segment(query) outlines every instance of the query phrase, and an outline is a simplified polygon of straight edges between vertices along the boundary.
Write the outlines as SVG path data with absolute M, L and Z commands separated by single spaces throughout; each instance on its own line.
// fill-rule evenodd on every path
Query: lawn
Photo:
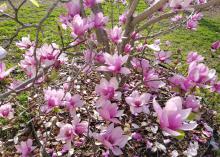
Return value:
M 197 31 L 190 31 L 183 28 L 178 29 L 171 33 L 161 37 L 163 41 L 169 40 L 172 44 L 172 51 L 175 52 L 180 49 L 184 57 L 190 51 L 196 51 L 205 56 L 210 68 L 215 68 L 220 75 L 220 65 L 219 58 L 220 52 L 215 53 L 217 54 L 212 55 L 210 49 L 210 45 L 215 41 L 220 39 L 220 13 L 219 8 L 215 8 L 210 12 L 206 12 L 204 18 L 200 21 L 199 26 Z M 59 19 L 58 17 L 66 11 L 62 7 L 57 7 L 48 19 L 44 23 L 43 31 L 40 35 L 40 40 L 47 43 L 56 42 L 57 44 L 61 44 L 60 39 L 58 33 Z M 20 10 L 19 15 L 19 19 L 23 22 L 32 24 L 38 22 L 46 13 L 49 5 L 53 1 L 47 0 L 49 1 L 42 1 L 42 2 L 39 8 L 33 5 L 29 2 Z M 1 45 L 5 43 L 4 39 L 12 36 L 18 26 L 14 21 L 7 19 L 0 18 L 0 41 Z M 9 47 L 9 54 L 7 58 L 7 64 L 10 66 L 14 65 L 14 63 L 17 63 L 22 56 L 23 51 L 22 53 L 14 44 Z M 124 10 L 124 6 L 116 6 L 110 4 L 103 6 L 104 11 L 110 14 L 110 20 L 113 16 L 113 23 L 116 24 L 118 17 Z M 22 36 L 30 35 L 33 41 L 35 37 L 35 30 L 32 28 L 21 31 L 15 39 L 16 41 L 20 40 Z M 220 98 L 217 94 L 215 95 L 207 95 L 211 105 L 218 104 L 220 103 Z M 141 0 L 137 10 L 137 12 L 143 11 L 146 7 L 146 6 L 143 0 Z M 64 39 L 67 44 L 70 39 L 69 32 L 64 32 Z M 164 23 L 159 24 L 161 25 L 157 25 L 155 30 L 162 28 Z M 11 12 L 9 8 L 9 13 Z

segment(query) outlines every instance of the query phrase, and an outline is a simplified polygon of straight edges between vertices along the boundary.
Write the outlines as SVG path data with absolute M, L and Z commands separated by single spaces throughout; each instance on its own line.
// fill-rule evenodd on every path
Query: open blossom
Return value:
M 4 63 L 0 61 L 0 82 L 2 80 L 10 74 L 14 69 L 15 68 L 11 68 L 7 70 L 6 71 L 6 67 Z
M 198 22 L 199 21 L 195 21 L 191 19 L 187 21 L 187 29 L 193 30 L 197 30 Z
M 118 156 L 122 154 L 123 154 L 122 150 L 121 150 L 126 144 L 128 140 L 128 136 L 126 134 L 125 136 L 121 127 L 114 127 L 114 124 L 110 124 L 107 129 L 102 131 L 100 134 L 96 133 L 93 133 L 94 138 L 96 139 L 104 145 L 106 149 L 110 149 L 113 153 L 114 155 Z
M 105 17 L 102 12 L 100 12 L 98 13 L 94 15 L 93 14 L 92 21 L 95 28 L 101 28 L 105 26 L 108 21 L 108 17 Z
M 62 24 L 62 26 L 65 30 L 67 27 L 68 23 L 70 23 L 75 15 L 80 14 L 80 0 L 72 0 L 70 1 L 66 3 L 65 2 L 65 7 L 67 10 L 67 15 L 61 15 L 60 17 L 60 21 Z
M 187 9 L 192 1 L 193 0 L 170 0 L 169 2 L 169 6 L 174 9 Z
M 27 141 L 23 141 L 19 144 L 21 145 L 15 145 L 16 148 L 18 153 L 21 153 L 21 157 L 30 157 L 31 156 L 31 152 L 36 148 L 36 146 L 32 146 L 33 144 L 33 143 L 32 139 L 28 139 Z
M 78 107 L 82 107 L 83 105 L 83 101 L 81 100 L 81 96 L 77 94 L 76 94 L 72 96 L 69 92 L 67 93 L 66 94 L 64 100 L 66 101 L 64 102 L 66 107 L 67 107 L 71 115 L 74 116 L 75 114 L 76 108 Z
M 182 19 L 182 15 L 175 15 L 175 16 L 171 18 L 172 23 L 173 22 L 177 22 L 181 20 Z
M 36 75 L 36 62 L 34 56 L 30 56 L 25 54 L 24 57 L 24 59 L 20 61 L 20 65 L 21 67 L 28 76 L 28 77 L 32 77 Z
M 123 13 L 123 14 L 119 16 L 119 23 L 122 25 L 126 23 L 127 17 L 128 12 L 127 12 Z
M 197 30 L 198 22 L 198 21 L 202 19 L 203 15 L 202 13 L 195 13 L 187 22 L 187 28 L 193 30 Z
M 80 121 L 79 117 L 75 116 L 72 122 L 72 124 L 66 123 L 67 124 L 62 123 L 58 123 L 58 125 L 60 128 L 60 130 L 58 136 L 57 135 L 56 140 L 61 141 L 63 141 L 67 143 L 64 146 L 64 150 L 70 150 L 71 148 L 71 143 L 76 136 L 79 136 L 87 132 L 88 130 L 88 122 L 84 121 L 80 122 Z
M 199 4 L 202 4 L 207 3 L 207 0 L 197 0 L 198 5 Z
M 216 71 L 213 69 L 210 70 L 205 64 L 201 63 L 192 62 L 189 66 L 188 71 L 188 79 L 192 80 L 194 82 L 199 84 L 201 83 L 205 83 L 210 81 L 214 79 L 216 75 Z
M 72 0 L 67 3 L 65 3 L 65 6 L 68 12 L 68 16 L 72 17 L 72 18 L 76 15 L 80 13 L 80 0 Z
M 132 66 L 140 72 L 141 72 L 148 69 L 150 66 L 149 61 L 145 59 L 141 59 L 133 57 L 131 61 Z
M 156 100 L 155 98 L 153 101 L 153 107 L 157 114 L 161 128 L 165 131 L 171 135 L 176 136 L 182 135 L 177 131 L 180 130 L 193 130 L 197 125 L 197 123 L 196 122 L 192 122 L 188 123 L 186 121 L 187 118 L 191 112 L 192 109 L 190 108 L 186 109 L 182 109 L 182 101 L 181 97 L 173 97 L 167 101 L 163 110 Z
M 98 95 L 102 97 L 100 98 L 111 100 L 111 99 L 115 99 L 120 100 L 121 98 L 121 92 L 116 91 L 118 88 L 119 84 L 116 78 L 114 77 L 110 79 L 110 81 L 105 80 L 107 79 L 102 78 L 99 85 L 96 85 L 95 90 Z
M 110 37 L 111 41 L 117 44 L 121 42 L 122 40 L 122 28 L 117 26 L 115 26 L 111 31 L 110 29 L 109 35 L 109 39 Z
M 74 132 L 74 128 L 72 124 L 59 124 L 60 130 L 60 131 L 57 137 L 56 138 L 59 142 L 59 140 L 64 141 L 70 141 L 72 140 L 75 135 L 76 137 L 76 133 Z
M 117 110 L 119 109 L 117 104 L 116 103 L 112 103 L 108 100 L 103 100 L 103 99 L 97 102 L 98 104 L 96 105 L 100 106 L 97 110 L 99 114 L 102 118 L 104 120 L 109 121 L 115 123 L 119 123 L 121 122 L 117 119 L 120 118 L 122 116 L 123 112 L 123 110 Z
M 194 13 L 196 14 L 192 15 L 191 19 L 195 21 L 198 21 L 202 19 L 203 15 L 202 13 L 198 12 L 199 13 Z
M 219 48 L 220 50 L 220 40 L 218 41 L 217 41 L 213 43 L 212 42 L 211 49 L 213 52 L 214 52 L 218 50 Z
M 169 63 L 170 61 L 171 52 L 169 51 L 158 51 L 160 52 L 155 52 L 155 56 L 158 63 L 162 62 L 165 63 Z
M 107 54 L 109 53 L 104 53 L 104 57 L 106 66 L 101 66 L 96 70 L 101 71 L 107 71 L 117 74 L 119 73 L 127 75 L 128 74 L 130 74 L 130 70 L 128 68 L 124 67 L 123 68 L 123 64 L 125 64 L 126 63 L 128 59 L 128 55 L 123 56 L 116 53 L 113 55 Z
M 63 104 L 62 98 L 63 99 L 65 94 L 63 89 L 55 90 L 57 89 L 51 89 L 50 87 L 46 90 L 44 90 L 44 94 L 45 104 L 41 107 L 41 111 L 44 112 L 48 113 L 49 112 L 54 109 L 54 108 L 59 106 Z
M 190 108 L 193 110 L 191 111 L 197 112 L 199 109 L 200 105 L 200 101 L 197 99 L 196 98 L 194 95 L 188 95 L 184 103 L 184 105 L 186 108 Z
M 172 86 L 174 86 L 178 87 L 183 90 L 185 91 L 189 91 L 193 86 L 194 88 L 194 86 L 193 82 L 189 79 L 188 79 L 185 77 L 181 75 L 177 74 L 175 74 L 175 75 L 169 78 L 169 82 L 170 81 Z
M 21 41 L 17 42 L 16 41 L 16 46 L 22 50 L 28 49 L 33 46 L 35 45 L 34 42 L 33 43 L 30 39 L 30 36 L 26 36 L 28 37 L 22 37 Z
M 57 61 L 59 53 L 60 53 L 60 50 L 58 49 L 58 45 L 57 45 L 54 43 L 53 43 L 49 45 L 48 44 L 44 44 L 41 48 L 37 50 L 40 57 L 41 62 L 42 66 L 46 66 L 45 67 L 52 65 Z
M 130 105 L 130 110 L 132 114 L 137 115 L 137 114 L 142 112 L 147 113 L 149 113 L 149 109 L 147 105 L 148 101 L 149 102 L 151 95 L 147 93 L 145 93 L 141 95 L 140 95 L 138 91 L 133 91 L 131 95 L 125 98 L 126 102 L 126 103 Z
M 89 8 L 92 8 L 95 4 L 103 2 L 105 0 L 83 0 L 85 6 Z
M 1 60 L 6 57 L 7 53 L 7 51 L 5 49 L 0 46 L 0 60 Z
M 158 74 L 156 73 L 154 69 L 150 69 L 152 70 L 148 70 L 144 71 L 144 82 L 145 86 L 149 87 L 151 90 L 156 90 L 164 86 L 166 84 L 162 81 L 158 79 L 160 79 Z
M 11 105 L 12 104 L 7 103 L 9 104 L 5 104 L 1 106 L 0 107 L 0 117 L 4 118 L 11 119 L 14 117 L 14 110 Z
M 211 82 L 211 91 L 214 92 L 220 93 L 220 81 L 217 81 L 215 80 Z
M 84 19 L 78 14 L 76 15 L 75 15 L 73 19 L 69 25 L 72 31 L 72 36 L 75 37 L 81 36 L 85 34 L 84 33 L 88 30 L 90 26 L 87 19 L 84 18 Z
M 203 57 L 196 52 L 189 52 L 187 56 L 187 63 L 196 62 L 202 62 L 204 59 L 204 57 Z

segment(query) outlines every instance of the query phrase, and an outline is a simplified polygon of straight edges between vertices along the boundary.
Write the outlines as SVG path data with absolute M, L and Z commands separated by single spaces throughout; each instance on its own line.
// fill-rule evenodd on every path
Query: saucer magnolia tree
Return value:
M 4 41 L 0 48 L 0 82 L 1 86 L 0 101 L 0 144 L 1 156 L 20 156 L 24 157 L 33 156 L 131 156 L 201 156 L 205 154 L 212 155 L 214 149 L 218 149 L 218 145 L 214 135 L 215 127 L 213 120 L 216 112 L 208 108 L 209 102 L 204 101 L 205 94 L 202 92 L 213 92 L 220 93 L 220 84 L 216 71 L 207 66 L 199 52 L 189 52 L 185 60 L 180 52 L 171 52 L 172 42 L 159 40 L 161 36 L 179 28 L 196 31 L 203 16 L 202 12 L 220 4 L 219 0 L 117 0 L 113 1 L 97 0 L 54 0 L 45 15 L 39 18 L 39 23 L 25 23 L 18 17 L 24 6 L 31 2 L 38 7 L 42 7 L 39 0 L 21 0 L 19 3 L 10 0 L 0 5 L 0 17 L 12 20 L 18 24 L 15 34 Z M 41 35 L 46 21 L 57 7 L 63 7 L 67 10 L 61 13 L 57 19 L 59 40 L 54 43 L 44 43 Z M 22 59 L 10 69 L 7 64 L 7 55 L 13 45 L 23 52 Z M 33 40 L 27 33 L 20 39 L 16 38 L 22 30 L 31 28 L 36 32 Z M 116 20 L 114 5 L 123 8 L 121 15 Z M 209 51 L 219 50 L 219 41 L 213 41 Z M 168 22 L 158 30 L 152 28 L 162 21 Z M 146 7 L 142 13 L 136 8 L 140 3 Z M 16 75 L 18 71 L 23 71 L 23 79 L 17 79 Z M 20 100 L 21 95 L 28 97 L 25 102 Z M 112 10 L 104 12 L 106 6 Z

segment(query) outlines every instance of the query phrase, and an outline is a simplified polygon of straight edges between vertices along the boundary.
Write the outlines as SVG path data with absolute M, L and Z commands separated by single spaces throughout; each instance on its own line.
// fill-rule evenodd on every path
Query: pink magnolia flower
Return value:
M 182 15 L 176 15 L 172 18 L 171 19 L 172 22 L 177 22 L 181 20 L 182 19 Z
M 207 0 L 197 0 L 198 5 L 199 4 L 203 4 L 207 3 Z
M 199 84 L 208 82 L 212 80 L 216 77 L 216 71 L 213 69 L 209 70 L 209 69 L 205 64 L 201 63 L 192 62 L 189 66 L 188 71 L 188 79 L 189 79 L 196 83 L 200 83 Z
M 137 45 L 136 48 L 137 52 L 143 52 L 148 45 L 141 43 Z
M 128 56 L 128 55 L 123 56 L 116 53 L 113 55 L 107 54 L 109 53 L 104 53 L 105 64 L 108 66 L 101 66 L 96 70 L 101 71 L 107 71 L 112 72 L 116 74 L 120 73 L 122 74 L 126 74 L 124 75 L 130 74 L 130 70 L 128 68 L 124 67 L 121 66 L 127 62 Z
M 119 23 L 122 25 L 126 23 L 127 17 L 128 12 L 127 12 L 123 13 L 123 14 L 119 16 Z
M 60 129 L 58 136 L 57 135 L 56 140 L 61 141 L 66 141 L 64 142 L 72 141 L 73 139 L 76 135 L 76 134 L 74 130 L 74 126 L 71 124 L 61 124 L 57 123 L 60 125 L 57 125 L 61 128 Z
M 64 97 L 65 94 L 63 89 L 55 90 L 57 89 L 51 89 L 49 86 L 47 90 L 44 90 L 44 94 L 45 104 L 41 107 L 41 111 L 44 112 L 48 113 L 49 112 L 54 109 L 54 108 L 59 106 L 63 104 L 63 101 L 62 101 Z
M 103 52 L 98 52 L 100 53 L 96 54 L 95 59 L 96 62 L 102 64 L 106 63 L 105 62 L 105 60 Z
M 196 52 L 190 52 L 189 54 L 188 52 L 187 59 L 187 63 L 196 62 L 202 62 L 204 59 L 204 57 L 203 57 Z
M 100 106 L 97 110 L 99 114 L 102 118 L 104 120 L 109 121 L 115 123 L 119 123 L 121 122 L 117 119 L 120 118 L 122 116 L 123 112 L 123 110 L 118 110 L 118 105 L 116 103 L 112 103 L 108 100 L 103 100 L 103 99 L 97 102 L 98 104 L 96 105 Z
M 35 43 L 30 40 L 30 36 L 26 37 L 22 37 L 21 41 L 17 42 L 16 41 L 16 46 L 22 50 L 28 49 L 33 46 L 35 46 Z
M 28 77 L 32 77 L 36 75 L 36 62 L 34 56 L 30 56 L 25 54 L 24 57 L 24 59 L 20 61 L 20 65 L 21 67 L 28 76 Z
M 170 51 L 158 51 L 160 52 L 155 52 L 155 56 L 157 61 L 157 63 L 164 62 L 165 63 L 169 63 L 170 61 L 170 56 L 172 55 Z
M 59 53 L 60 53 L 60 50 L 58 49 L 58 45 L 57 45 L 54 43 L 53 43 L 49 45 L 48 44 L 44 44 L 41 48 L 37 50 L 40 56 L 41 63 L 43 67 L 46 67 L 52 65 L 57 61 Z
M 175 86 L 180 88 L 185 91 L 189 91 L 194 85 L 192 81 L 189 79 L 188 79 L 181 75 L 177 74 L 173 75 L 175 76 L 169 78 L 168 80 L 171 82 L 171 86 Z
M 83 101 L 81 100 L 81 96 L 77 94 L 76 94 L 72 96 L 69 92 L 67 93 L 66 93 L 65 97 L 64 101 L 65 99 L 65 105 L 68 109 L 71 115 L 71 116 L 75 116 L 76 108 L 78 107 L 82 107 L 83 105 Z
M 95 28 L 103 28 L 106 24 L 108 21 L 108 17 L 105 17 L 102 12 L 100 12 L 98 13 L 94 15 L 93 14 L 92 20 Z
M 75 15 L 80 14 L 80 6 L 81 8 L 80 4 L 80 0 L 72 0 L 67 3 L 65 3 L 65 6 L 68 12 L 68 17 L 69 15 L 72 19 Z
M 191 112 L 191 108 L 186 109 L 182 109 L 182 101 L 181 97 L 173 97 L 167 101 L 164 108 L 162 109 L 160 105 L 157 102 L 155 98 L 153 101 L 153 107 L 157 114 L 161 128 L 166 132 L 170 134 L 170 135 L 177 136 L 182 135 L 177 131 L 182 130 L 193 130 L 195 127 L 196 129 L 197 123 L 195 122 L 186 123 L 187 118 Z
M 169 6 L 174 9 L 186 9 L 191 5 L 189 4 L 193 1 L 191 0 L 170 0 L 169 2 Z
M 132 66 L 140 72 L 141 72 L 148 69 L 150 66 L 149 61 L 145 59 L 134 58 L 134 56 L 131 61 Z
M 121 150 L 126 144 L 128 140 L 128 136 L 126 134 L 125 136 L 121 127 L 114 127 L 114 124 L 110 124 L 107 129 L 102 131 L 100 134 L 96 133 L 93 133 L 93 137 L 103 144 L 104 145 L 106 149 L 110 149 L 113 153 L 114 155 L 118 156 L 124 153 Z
M 7 52 L 4 48 L 0 46 L 0 60 L 1 60 L 6 57 L 7 53 Z
M 100 98 L 109 99 L 107 100 L 115 99 L 120 100 L 121 98 L 121 92 L 117 92 L 116 90 L 118 89 L 119 84 L 116 78 L 114 77 L 110 79 L 110 81 L 105 80 L 107 79 L 102 78 L 99 85 L 96 85 L 95 90 L 98 95 L 102 97 Z
M 187 108 L 191 108 L 193 112 L 197 112 L 199 110 L 200 106 L 200 101 L 197 99 L 196 98 L 194 95 L 188 95 L 184 103 L 184 106 Z
M 151 95 L 147 93 L 145 93 L 141 95 L 140 95 L 138 91 L 133 91 L 131 95 L 125 98 L 126 102 L 126 103 L 130 105 L 130 110 L 132 114 L 136 115 L 142 112 L 147 113 L 149 113 L 149 109 L 147 105 L 148 101 L 149 102 Z
M 27 157 L 31 156 L 31 152 L 36 148 L 36 146 L 32 146 L 33 142 L 32 139 L 28 139 L 27 141 L 23 141 L 19 144 L 21 145 L 15 145 L 16 148 L 18 153 L 21 153 L 21 157 Z
M 6 103 L 8 104 L 5 104 L 1 106 L 0 107 L 0 117 L 4 118 L 11 119 L 14 117 L 14 110 L 11 105 L 12 104 Z
M 149 87 L 151 90 L 156 90 L 164 86 L 165 84 L 163 81 L 159 80 L 159 76 L 155 71 L 154 69 L 150 69 L 152 70 L 148 70 L 144 71 L 144 82 L 145 86 Z
M 79 117 L 75 116 L 72 122 L 72 124 L 67 123 L 67 124 L 62 123 L 58 123 L 59 128 L 60 126 L 60 131 L 57 137 L 56 136 L 56 140 L 61 141 L 67 142 L 66 143 L 64 146 L 64 151 L 72 149 L 71 148 L 71 143 L 73 140 L 77 135 L 79 136 L 87 132 L 88 130 L 88 122 L 82 121 L 81 123 Z
M 212 51 L 214 52 L 218 50 L 219 48 L 220 50 L 220 40 L 217 40 L 219 41 L 214 41 L 216 42 L 212 43 L 211 48 Z
M 110 29 L 109 38 L 112 39 L 110 40 L 116 44 L 120 43 L 122 40 L 122 28 L 121 27 L 115 26 L 111 31 Z
M 72 21 L 69 25 L 72 31 L 72 36 L 75 37 L 81 36 L 85 34 L 84 33 L 88 30 L 90 26 L 87 20 L 88 19 L 84 19 L 78 14 L 76 15 L 75 15 Z
M 0 82 L 2 80 L 10 74 L 14 69 L 15 68 L 11 68 L 7 70 L 6 71 L 6 67 L 4 63 L 0 61 Z
M 72 0 L 67 3 L 65 3 L 65 7 L 67 10 L 67 15 L 61 15 L 60 18 L 60 22 L 62 23 L 62 27 L 65 29 L 66 29 L 68 24 L 71 22 L 75 15 L 80 14 L 80 6 L 81 8 L 80 0 Z
M 191 19 L 190 18 L 187 22 L 187 29 L 193 30 L 197 30 L 198 22 L 199 21 L 195 21 Z
M 88 122 L 84 121 L 81 121 L 79 117 L 77 116 L 76 115 L 72 121 L 72 125 L 74 126 L 74 132 L 78 135 L 82 135 L 86 133 L 87 133 L 88 129 Z
M 215 81 L 217 80 L 211 82 L 211 91 L 214 92 L 220 93 L 220 81 Z
M 133 49 L 133 48 L 130 44 L 126 44 L 124 48 L 124 52 L 127 54 L 129 54 Z
M 203 14 L 199 12 L 197 13 L 195 13 L 191 18 L 192 20 L 197 21 L 201 20 L 203 16 Z
M 103 0 L 83 0 L 85 7 L 92 8 L 95 4 L 103 2 Z

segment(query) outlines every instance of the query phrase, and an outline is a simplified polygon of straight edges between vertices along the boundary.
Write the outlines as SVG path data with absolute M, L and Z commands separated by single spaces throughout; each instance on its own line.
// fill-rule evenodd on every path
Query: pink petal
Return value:
M 190 122 L 192 123 L 187 123 L 189 124 L 185 123 L 179 128 L 182 130 L 192 130 L 196 128 L 198 124 L 195 122 Z
M 175 136 L 180 136 L 182 134 L 178 132 L 170 129 L 168 128 L 164 128 L 163 130 L 169 134 Z
M 190 115 L 192 108 L 187 108 L 189 109 L 185 109 L 178 112 L 182 115 L 181 116 L 182 120 L 188 119 L 186 118 Z

